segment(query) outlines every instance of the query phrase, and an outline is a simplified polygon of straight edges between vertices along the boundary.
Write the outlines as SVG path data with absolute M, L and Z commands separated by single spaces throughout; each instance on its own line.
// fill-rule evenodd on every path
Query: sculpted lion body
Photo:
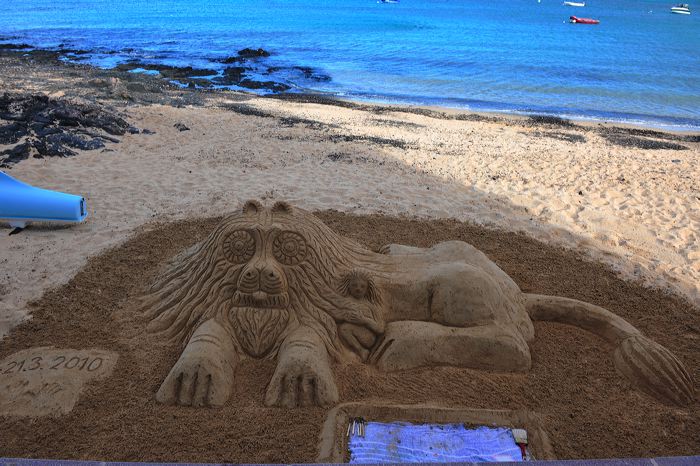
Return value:
M 329 361 L 363 360 L 385 370 L 398 370 L 427 365 L 447 365 L 504 371 L 527 371 L 532 366 L 528 343 L 534 338 L 533 320 L 550 320 L 576 325 L 600 335 L 615 346 L 615 363 L 619 371 L 637 386 L 663 400 L 681 404 L 693 400 L 693 384 L 684 367 L 668 350 L 642 336 L 633 326 L 605 309 L 572 299 L 523 294 L 515 282 L 482 253 L 464 242 L 446 242 L 427 249 L 395 245 L 385 247 L 385 254 L 374 253 L 332 231 L 313 215 L 280 202 L 268 209 L 250 200 L 241 211 L 223 220 L 205 241 L 178 257 L 142 302 L 150 321 L 149 330 L 183 342 L 185 349 L 156 394 L 160 402 L 199 406 L 224 404 L 231 392 L 236 364 L 245 357 L 277 359 L 277 366 L 264 398 L 268 405 L 296 406 L 309 404 L 331 405 L 338 397 Z

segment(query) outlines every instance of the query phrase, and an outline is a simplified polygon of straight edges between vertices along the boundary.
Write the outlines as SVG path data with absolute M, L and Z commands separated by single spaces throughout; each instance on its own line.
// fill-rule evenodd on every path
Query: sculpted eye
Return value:
M 229 234 L 228 237 L 224 240 L 223 247 L 224 254 L 228 260 L 234 263 L 244 263 L 250 260 L 253 256 L 255 252 L 255 240 L 251 234 L 244 230 L 238 230 Z
M 287 265 L 296 265 L 305 259 L 307 250 L 307 246 L 303 237 L 297 233 L 285 231 L 287 232 L 282 232 L 274 239 L 272 247 L 273 255 L 278 262 Z

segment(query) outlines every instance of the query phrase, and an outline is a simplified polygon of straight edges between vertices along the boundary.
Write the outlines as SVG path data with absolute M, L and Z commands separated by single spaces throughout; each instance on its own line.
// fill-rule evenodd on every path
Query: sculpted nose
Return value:
M 252 267 L 248 267 L 242 274 L 239 285 L 240 289 L 245 292 L 253 292 L 259 290 L 260 285 L 259 282 L 259 269 Z
M 266 291 L 274 292 L 278 292 L 283 285 L 281 273 L 274 267 L 269 265 L 270 264 L 266 264 L 261 267 L 257 269 L 260 277 L 261 288 Z
M 240 291 L 248 292 L 263 291 L 271 293 L 278 293 L 284 286 L 284 281 L 281 272 L 271 265 L 267 263 L 261 262 L 248 267 L 243 271 L 239 285 Z

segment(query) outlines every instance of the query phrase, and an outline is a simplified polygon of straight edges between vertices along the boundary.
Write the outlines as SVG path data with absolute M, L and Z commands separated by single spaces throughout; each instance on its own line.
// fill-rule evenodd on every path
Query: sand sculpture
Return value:
M 463 241 L 444 242 L 426 249 L 391 244 L 377 254 L 335 233 L 312 214 L 279 201 L 270 208 L 249 200 L 242 209 L 222 221 L 207 239 L 177 257 L 144 298 L 143 309 L 150 321 L 148 330 L 184 344 L 183 352 L 155 395 L 158 401 L 169 404 L 213 406 L 225 404 L 235 380 L 234 369 L 242 358 L 276 359 L 276 368 L 265 394 L 265 404 L 292 407 L 303 405 L 329 406 L 339 401 L 330 362 L 363 361 L 389 371 L 434 365 L 447 365 L 486 370 L 524 372 L 531 368 L 530 342 L 535 336 L 532 321 L 545 320 L 577 326 L 600 336 L 613 347 L 614 365 L 634 386 L 665 402 L 682 405 L 694 400 L 694 384 L 682 363 L 667 349 L 649 339 L 628 322 L 601 307 L 568 298 L 523 293 L 514 281 L 481 252 Z

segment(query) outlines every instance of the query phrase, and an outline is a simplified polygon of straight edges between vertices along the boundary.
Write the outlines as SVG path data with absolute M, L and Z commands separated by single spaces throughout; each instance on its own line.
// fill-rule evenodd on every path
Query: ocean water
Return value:
M 671 0 L 587 0 L 584 8 L 564 6 L 561 0 L 402 0 L 396 5 L 367 0 L 4 0 L 0 9 L 0 38 L 7 42 L 24 42 L 39 47 L 67 46 L 92 52 L 81 58 L 97 66 L 112 67 L 131 58 L 153 63 L 211 68 L 221 72 L 227 65 L 215 61 L 246 47 L 263 48 L 274 54 L 265 60 L 266 66 L 309 66 L 332 78 L 327 81 L 314 80 L 297 71 L 281 77 L 296 92 L 322 92 L 360 100 L 447 106 L 482 111 L 550 114 L 581 119 L 605 119 L 685 130 L 700 130 L 700 4 L 692 16 L 670 14 Z M 600 25 L 569 24 L 567 19 L 571 15 L 600 19 Z

